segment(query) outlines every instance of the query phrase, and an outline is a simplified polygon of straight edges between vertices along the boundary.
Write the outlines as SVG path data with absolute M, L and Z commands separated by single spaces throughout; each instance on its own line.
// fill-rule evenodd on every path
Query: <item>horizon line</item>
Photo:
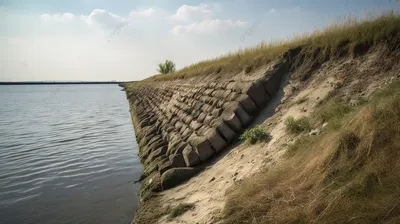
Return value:
M 0 81 L 0 85 L 42 85 L 61 84 L 118 84 L 122 83 L 137 82 L 135 81 L 119 81 L 114 80 L 110 81 Z

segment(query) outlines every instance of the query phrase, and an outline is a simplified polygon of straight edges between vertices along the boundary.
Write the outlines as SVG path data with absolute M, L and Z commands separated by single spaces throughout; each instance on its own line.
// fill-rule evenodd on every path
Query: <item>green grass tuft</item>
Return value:
M 303 118 L 297 119 L 297 120 L 292 117 L 288 117 L 285 121 L 286 129 L 289 133 L 295 134 L 299 134 L 305 131 L 310 132 L 312 129 L 311 125 L 308 119 L 309 118 Z
M 260 125 L 257 125 L 247 130 L 238 138 L 242 141 L 247 142 L 251 144 L 254 144 L 258 142 L 265 141 L 269 140 L 271 137 Z

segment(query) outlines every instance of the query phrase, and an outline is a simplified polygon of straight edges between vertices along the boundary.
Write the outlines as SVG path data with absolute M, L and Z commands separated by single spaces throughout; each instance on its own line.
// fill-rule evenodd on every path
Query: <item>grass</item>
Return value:
M 329 127 L 336 129 L 340 127 L 344 116 L 353 110 L 353 107 L 344 102 L 337 99 L 332 99 L 321 107 L 316 110 L 315 116 L 321 123 L 325 123 L 325 122 L 329 121 Z
M 136 83 L 128 84 L 128 88 L 133 88 L 138 85 L 148 82 L 176 79 L 184 79 L 200 75 L 223 74 L 235 74 L 244 70 L 248 73 L 277 59 L 290 49 L 302 46 L 302 53 L 310 56 L 315 60 L 325 60 L 347 55 L 351 55 L 355 56 L 364 52 L 376 45 L 388 42 L 396 35 L 400 32 L 400 15 L 391 11 L 378 15 L 370 15 L 368 19 L 364 20 L 355 19 L 350 17 L 322 29 L 318 29 L 311 33 L 307 33 L 303 35 L 297 35 L 285 40 L 269 42 L 261 42 L 257 46 L 238 50 L 219 57 L 193 64 L 173 73 L 165 75 L 155 75 L 146 79 Z
M 187 211 L 193 208 L 194 206 L 194 204 L 188 203 L 181 203 L 171 210 L 169 214 L 169 218 L 172 219 L 181 215 Z
M 337 129 L 333 129 L 315 137 L 308 136 L 296 144 L 288 157 L 274 168 L 258 174 L 245 180 L 242 184 L 234 188 L 229 195 L 223 214 L 225 223 L 372 223 L 400 223 L 400 100 L 400 80 L 376 95 L 369 102 L 347 114 L 349 118 L 343 120 L 343 124 Z M 336 116 L 327 116 L 328 122 Z
M 304 118 L 297 119 L 297 120 L 292 117 L 288 117 L 285 121 L 286 130 L 290 133 L 293 134 L 299 134 L 305 131 L 310 132 L 312 129 L 310 122 L 308 119 L 309 118 L 302 117 Z
M 158 198 L 156 197 L 151 200 L 146 201 L 146 203 L 141 203 L 135 215 L 132 223 L 135 224 L 139 224 L 156 223 L 162 217 L 170 213 L 170 208 L 168 207 L 164 208 L 163 206 L 160 206 L 160 202 Z
M 140 224 L 157 223 L 158 220 L 162 217 L 168 215 L 168 219 L 171 220 L 181 215 L 187 211 L 193 208 L 195 205 L 190 203 L 182 203 L 173 208 L 169 207 L 170 206 L 165 207 L 161 206 L 159 199 L 155 197 L 151 200 L 149 200 L 144 203 L 141 204 L 136 212 L 135 216 L 132 223 L 135 224 Z
M 328 123 L 328 129 L 335 130 L 339 129 L 346 120 L 350 114 L 364 105 L 368 104 L 368 100 L 361 98 L 359 99 L 357 105 L 349 105 L 349 103 L 334 97 L 325 103 L 321 105 L 317 109 L 314 113 L 313 117 L 312 122 L 318 125 Z M 382 93 L 376 93 L 376 98 L 379 94 L 382 95 Z
M 308 146 L 312 145 L 315 140 L 315 139 L 313 136 L 305 135 L 296 140 L 294 144 L 289 145 L 287 150 L 285 153 L 285 158 L 289 158 L 295 155 L 302 150 L 307 150 L 308 148 Z
M 251 144 L 254 144 L 258 142 L 270 140 L 270 135 L 266 132 L 265 131 L 260 125 L 257 125 L 247 130 L 238 138 L 242 141 L 247 142 Z
M 297 104 L 301 104 L 307 101 L 309 99 L 307 97 L 303 97 L 299 99 L 294 103 Z

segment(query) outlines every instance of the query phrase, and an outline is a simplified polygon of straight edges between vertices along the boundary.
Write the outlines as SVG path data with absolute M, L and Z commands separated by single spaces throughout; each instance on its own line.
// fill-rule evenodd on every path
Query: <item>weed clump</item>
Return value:
M 297 119 L 297 120 L 292 117 L 288 117 L 285 121 L 286 129 L 289 133 L 295 134 L 299 134 L 305 131 L 310 132 L 312 129 L 311 125 L 308 119 L 304 117 L 304 118 Z
M 254 144 L 258 142 L 265 141 L 269 140 L 271 136 L 266 132 L 265 131 L 260 125 L 257 125 L 252 128 L 248 129 L 241 135 L 239 139 L 242 141 L 249 142 L 250 144 Z

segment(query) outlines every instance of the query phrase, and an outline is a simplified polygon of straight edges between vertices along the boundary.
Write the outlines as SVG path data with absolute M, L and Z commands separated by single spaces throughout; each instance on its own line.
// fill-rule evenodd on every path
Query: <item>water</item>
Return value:
M 133 184 L 133 181 L 138 179 L 142 170 L 137 154 L 138 150 L 130 117 L 128 103 L 124 94 L 117 85 L 61 85 L 57 86 L 0 86 L 0 223 L 39 223 L 43 224 L 74 223 L 130 223 L 137 205 L 137 194 L 139 186 Z

